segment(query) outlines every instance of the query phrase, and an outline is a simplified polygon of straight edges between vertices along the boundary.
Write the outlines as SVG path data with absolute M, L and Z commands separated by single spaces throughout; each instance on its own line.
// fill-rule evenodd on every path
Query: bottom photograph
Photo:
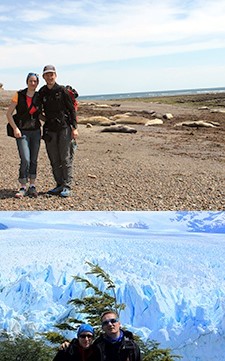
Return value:
M 95 212 L 3 211 L 0 215 L 0 360 L 34 361 L 65 360 L 90 361 L 170 361 L 174 360 L 193 361 L 224 361 L 225 321 L 225 212 L 186 212 L 182 211 L 160 212 Z

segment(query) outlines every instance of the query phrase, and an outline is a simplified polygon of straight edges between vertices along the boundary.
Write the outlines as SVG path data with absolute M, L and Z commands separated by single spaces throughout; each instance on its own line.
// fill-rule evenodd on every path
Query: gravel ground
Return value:
M 0 210 L 74 210 L 85 211 L 89 210 L 102 211 L 112 210 L 123 211 L 133 211 L 144 210 L 148 211 L 177 210 L 225 210 L 225 146 L 224 142 L 225 128 L 225 114 L 198 109 L 197 105 L 191 108 L 183 105 L 170 105 L 147 102 L 141 100 L 137 102 L 103 102 L 112 105 L 111 109 L 97 108 L 81 103 L 79 114 L 80 119 L 78 147 L 74 161 L 74 182 L 73 193 L 70 198 L 50 197 L 46 195 L 47 190 L 55 185 L 46 153 L 43 140 L 39 156 L 37 186 L 39 193 L 38 198 L 15 199 L 15 193 L 18 188 L 18 174 L 19 160 L 15 140 L 5 135 L 6 118 L 5 113 L 7 102 L 3 104 L 0 113 L 0 160 L 1 164 L 0 175 Z M 160 126 L 146 127 L 142 124 L 131 124 L 138 131 L 134 134 L 126 133 L 103 133 L 100 124 L 87 129 L 82 118 L 93 115 L 103 115 L 108 117 L 120 112 L 130 111 L 149 118 L 151 109 L 163 113 L 173 113 L 174 118 Z M 177 122 L 195 119 L 211 120 L 220 123 L 219 127 L 213 128 L 203 128 L 173 127 Z

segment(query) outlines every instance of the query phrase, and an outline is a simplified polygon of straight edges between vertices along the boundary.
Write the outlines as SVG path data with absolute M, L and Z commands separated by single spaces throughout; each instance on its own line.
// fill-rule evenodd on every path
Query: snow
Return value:
M 121 323 L 144 338 L 149 338 L 160 342 L 161 346 L 171 348 L 173 353 L 182 355 L 184 361 L 224 361 L 225 323 L 225 212 L 219 212 L 37 212 L 0 212 L 0 328 L 14 334 L 20 332 L 33 336 L 38 332 L 54 330 L 54 325 L 69 315 L 74 314 L 73 307 L 67 303 L 71 298 L 80 297 L 84 291 L 81 284 L 76 284 L 73 278 L 74 274 L 84 276 L 88 268 L 86 261 L 97 263 L 108 273 L 116 284 L 118 301 L 126 303 L 126 309 L 121 314 Z

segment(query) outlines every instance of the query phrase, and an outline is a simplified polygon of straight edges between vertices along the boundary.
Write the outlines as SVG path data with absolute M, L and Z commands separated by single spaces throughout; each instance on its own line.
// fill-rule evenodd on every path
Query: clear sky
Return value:
M 80 95 L 91 95 L 117 93 L 216 87 L 225 87 L 225 0 L 97 0 L 1 0 L 0 5 L 0 81 L 6 90 L 13 90 L 25 87 L 25 79 L 28 72 L 33 71 L 42 74 L 43 65 L 54 64 L 57 70 L 57 81 L 61 84 L 71 84 L 77 89 Z M 42 79 L 40 85 L 45 84 Z

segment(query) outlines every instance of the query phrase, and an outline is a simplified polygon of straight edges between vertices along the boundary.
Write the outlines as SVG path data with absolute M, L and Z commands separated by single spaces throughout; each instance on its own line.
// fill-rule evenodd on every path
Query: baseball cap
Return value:
M 43 75 L 49 72 L 53 72 L 56 73 L 56 70 L 54 66 L 52 65 L 46 65 L 43 69 Z

